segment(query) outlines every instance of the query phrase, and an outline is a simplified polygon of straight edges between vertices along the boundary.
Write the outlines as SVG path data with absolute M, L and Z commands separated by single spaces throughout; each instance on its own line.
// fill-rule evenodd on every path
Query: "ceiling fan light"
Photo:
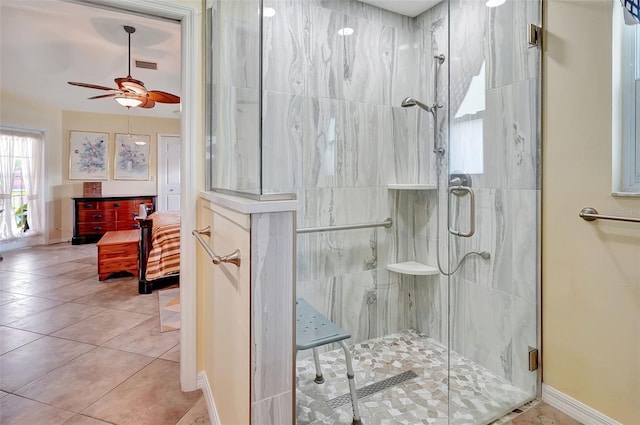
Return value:
M 145 95 L 147 91 L 144 86 L 135 82 L 131 81 L 125 81 L 121 83 L 123 87 L 136 93 L 137 94 Z
M 122 96 L 116 96 L 114 99 L 121 105 L 127 107 L 127 108 L 136 107 L 142 104 L 142 101 L 136 97 L 124 96 L 120 95 Z

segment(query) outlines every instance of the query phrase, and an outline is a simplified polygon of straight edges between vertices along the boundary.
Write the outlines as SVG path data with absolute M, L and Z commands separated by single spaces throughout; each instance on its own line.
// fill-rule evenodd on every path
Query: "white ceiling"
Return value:
M 443 0 L 359 0 L 362 2 L 366 3 L 403 15 L 411 17 L 416 17 L 442 1 Z
M 88 97 L 110 93 L 106 91 L 68 85 L 68 80 L 117 88 L 113 78 L 128 76 L 128 36 L 122 25 L 131 25 L 137 30 L 131 37 L 131 54 L 133 63 L 136 59 L 158 63 L 158 71 L 136 68 L 132 62 L 131 77 L 142 81 L 148 90 L 161 90 L 181 96 L 180 49 L 180 23 L 112 11 L 100 8 L 57 0 L 0 0 L 0 89 L 66 110 L 118 114 L 129 114 L 128 110 L 118 104 L 111 98 L 87 100 Z M 132 108 L 132 115 L 179 118 L 180 104 L 156 103 L 156 107 L 148 109 Z

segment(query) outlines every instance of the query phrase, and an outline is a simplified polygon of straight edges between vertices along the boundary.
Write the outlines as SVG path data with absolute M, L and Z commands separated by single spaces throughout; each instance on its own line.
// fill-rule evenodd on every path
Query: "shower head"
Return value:
M 491 258 L 490 253 L 487 251 L 483 251 L 478 254 L 484 259 L 487 260 Z
M 401 103 L 401 107 L 410 107 L 417 106 L 424 110 L 428 112 L 432 112 L 433 111 L 432 107 L 426 105 L 426 104 L 422 103 L 411 97 L 406 97 Z

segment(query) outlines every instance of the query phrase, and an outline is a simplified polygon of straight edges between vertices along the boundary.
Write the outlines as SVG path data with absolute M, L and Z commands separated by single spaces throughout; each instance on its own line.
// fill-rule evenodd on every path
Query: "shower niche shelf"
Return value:
M 389 184 L 388 183 L 387 188 L 391 190 L 433 190 L 437 189 L 436 185 L 432 184 Z
M 406 262 L 391 264 L 387 265 L 387 269 L 394 272 L 402 274 L 411 275 L 436 275 L 440 273 L 436 268 L 414 261 L 408 261 Z

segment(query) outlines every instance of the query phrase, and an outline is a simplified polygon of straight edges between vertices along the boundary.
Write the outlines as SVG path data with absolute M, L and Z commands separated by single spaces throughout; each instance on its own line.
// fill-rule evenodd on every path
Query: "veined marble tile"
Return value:
M 308 95 L 338 99 L 342 97 L 344 51 L 342 36 L 338 35 L 338 31 L 345 26 L 345 14 L 333 11 L 321 7 L 309 6 L 309 22 L 311 23 L 309 31 L 309 46 L 306 87 Z
M 383 119 L 385 115 L 383 107 L 369 104 L 342 101 L 340 105 L 340 111 L 342 127 L 341 138 L 338 149 L 339 162 L 343 171 L 342 176 L 342 186 L 377 186 L 379 181 L 378 164 L 378 147 L 382 142 L 385 126 Z
M 247 191 L 257 193 L 259 189 L 259 148 L 258 119 L 259 115 L 258 106 L 258 91 L 254 89 L 248 89 L 232 87 L 224 87 L 221 94 L 224 107 L 219 109 L 220 113 L 217 118 L 216 141 L 211 153 L 213 157 L 212 162 L 215 166 L 213 172 L 212 180 L 216 187 L 227 189 Z
M 219 71 L 224 81 L 228 81 L 231 86 L 255 89 L 259 88 L 259 63 L 260 59 L 259 40 L 260 35 L 259 31 L 260 25 L 258 12 L 260 5 L 260 0 L 249 0 L 241 1 L 223 0 L 219 4 L 214 17 L 214 28 L 219 26 L 220 32 L 214 31 L 214 38 L 218 38 L 213 44 L 218 47 L 219 57 L 213 62 L 219 65 Z M 237 52 L 242 52 L 241 56 Z
M 372 270 L 359 273 L 347 274 L 336 277 L 303 282 L 298 281 L 296 288 L 296 298 L 303 298 L 327 318 L 340 327 L 344 329 L 352 335 L 348 342 L 350 344 L 356 341 L 362 341 L 377 333 L 377 294 L 376 290 L 377 270 Z M 339 344 L 331 344 L 317 348 L 321 352 L 337 348 Z M 311 355 L 311 350 L 307 350 L 298 354 L 298 359 L 305 358 Z
M 392 106 L 391 91 L 396 58 L 397 40 L 396 28 L 365 20 L 347 16 L 345 22 L 345 26 L 354 30 L 353 34 L 342 37 L 344 45 L 344 61 L 342 71 L 342 94 L 346 100 L 358 101 Z
M 453 326 L 461 326 L 464 334 L 464 349 L 460 353 L 466 357 L 480 364 L 498 376 L 511 380 L 513 375 L 513 328 L 512 324 L 514 297 L 460 278 L 455 284 L 460 285 L 464 292 L 461 301 L 466 313 L 465 321 L 461 323 L 453 323 Z M 457 352 L 460 347 L 453 347 Z
M 487 86 L 489 89 L 503 86 L 514 83 L 514 36 L 513 17 L 514 5 L 520 2 L 506 2 L 499 7 L 487 8 L 482 5 L 485 10 L 487 15 L 484 40 L 485 46 L 486 57 Z M 466 25 L 471 25 L 468 21 Z
M 521 0 L 517 2 L 513 2 L 513 40 L 514 52 L 513 56 L 514 62 L 514 81 L 520 81 L 538 77 L 541 75 L 541 59 L 540 48 L 528 46 L 528 29 L 530 23 L 541 25 L 542 20 L 541 13 L 541 0 Z
M 340 110 L 340 104 L 338 100 L 315 97 L 304 97 L 303 140 L 303 168 L 304 172 L 302 180 L 304 187 L 336 187 L 343 178 L 345 164 L 341 155 L 340 143 L 343 136 L 343 119 Z
M 483 134 L 483 145 L 484 155 L 483 174 L 475 176 L 474 187 L 493 188 L 508 188 L 508 176 L 510 165 L 507 157 L 508 143 L 512 143 L 513 137 L 513 86 L 508 86 L 486 91 L 486 109 L 484 113 Z
M 251 221 L 252 245 L 251 251 L 252 279 L 252 297 L 253 315 L 251 323 L 252 329 L 252 402 L 258 402 L 286 392 L 292 388 L 291 374 L 286 372 L 292 370 L 294 361 L 293 356 L 294 330 L 294 298 L 295 284 L 292 260 L 294 253 L 294 214 L 290 212 L 281 213 L 253 214 Z M 259 423 L 266 423 L 263 418 Z
M 271 92 L 266 92 L 263 99 L 264 111 L 262 146 L 263 182 L 263 187 L 268 190 L 281 189 L 293 189 L 299 187 L 302 181 L 303 173 L 303 166 L 304 98 L 301 96 Z
M 541 152 L 540 145 L 540 117 L 539 112 L 540 96 L 539 78 L 529 80 L 519 82 L 513 85 L 513 108 L 511 137 L 507 139 L 508 171 L 508 187 L 522 189 L 539 189 Z
M 386 207 L 386 190 L 376 187 L 348 187 L 346 188 L 329 188 L 305 189 L 304 194 L 305 222 L 309 227 L 355 224 L 384 221 L 389 215 L 389 211 Z
M 369 270 L 377 269 L 377 245 L 375 229 L 355 230 L 318 233 L 298 236 L 298 241 L 308 238 L 308 242 L 302 244 L 309 247 L 307 251 L 303 252 L 298 248 L 297 281 L 315 280 L 327 277 L 332 277 Z M 300 262 L 305 262 L 308 267 L 301 267 Z
M 265 0 L 263 7 L 275 9 L 275 16 L 264 16 L 263 23 L 263 78 L 264 90 L 298 94 L 306 94 L 307 57 L 308 53 L 308 29 L 309 21 L 305 13 L 308 9 L 304 3 L 296 0 Z
M 513 236 L 513 216 L 509 208 L 508 190 L 475 189 L 476 197 L 476 232 L 472 238 L 453 238 L 454 265 L 458 263 L 466 253 L 473 251 L 477 252 L 488 251 L 491 257 L 488 261 L 476 255 L 470 258 L 461 266 L 459 275 L 465 279 L 509 294 L 513 292 L 513 263 L 512 258 Z M 459 214 L 455 224 L 465 229 L 469 220 L 469 209 L 467 199 L 455 199 L 460 202 Z
M 539 229 L 539 209 L 538 196 L 541 191 L 533 190 L 512 190 L 508 192 L 509 214 L 518 220 L 514 222 L 511 234 L 513 239 L 512 246 L 513 294 L 518 297 L 528 302 L 533 303 L 537 302 L 538 260 L 538 247 L 540 234 Z
M 414 295 L 415 309 L 415 329 L 416 329 L 445 344 L 448 344 L 447 332 L 448 326 L 448 318 L 447 309 L 449 302 L 449 285 L 437 275 L 431 276 L 414 276 L 415 291 Z
M 400 105 L 401 100 L 409 96 L 419 98 L 421 98 L 421 93 L 418 93 L 419 81 L 423 79 L 428 75 L 424 72 L 417 72 L 418 70 L 423 71 L 419 67 L 422 56 L 422 51 L 426 51 L 431 50 L 427 47 L 421 45 L 418 35 L 422 33 L 422 29 L 417 28 L 414 21 L 414 25 L 406 26 L 397 29 L 397 44 L 395 66 L 392 74 L 393 78 L 390 105 L 396 107 Z
M 528 347 L 539 348 L 537 340 L 537 305 L 535 301 L 524 300 L 516 297 L 513 300 L 512 316 L 511 320 L 512 324 L 513 342 L 513 364 L 512 383 L 528 392 L 533 396 L 536 394 L 538 372 L 529 372 L 529 362 Z
M 384 174 L 388 177 L 387 183 L 419 183 L 418 178 L 418 169 L 419 153 L 417 131 L 417 115 L 422 111 L 416 108 L 398 108 L 391 108 L 392 116 L 392 139 L 384 142 L 381 152 L 386 161 Z

